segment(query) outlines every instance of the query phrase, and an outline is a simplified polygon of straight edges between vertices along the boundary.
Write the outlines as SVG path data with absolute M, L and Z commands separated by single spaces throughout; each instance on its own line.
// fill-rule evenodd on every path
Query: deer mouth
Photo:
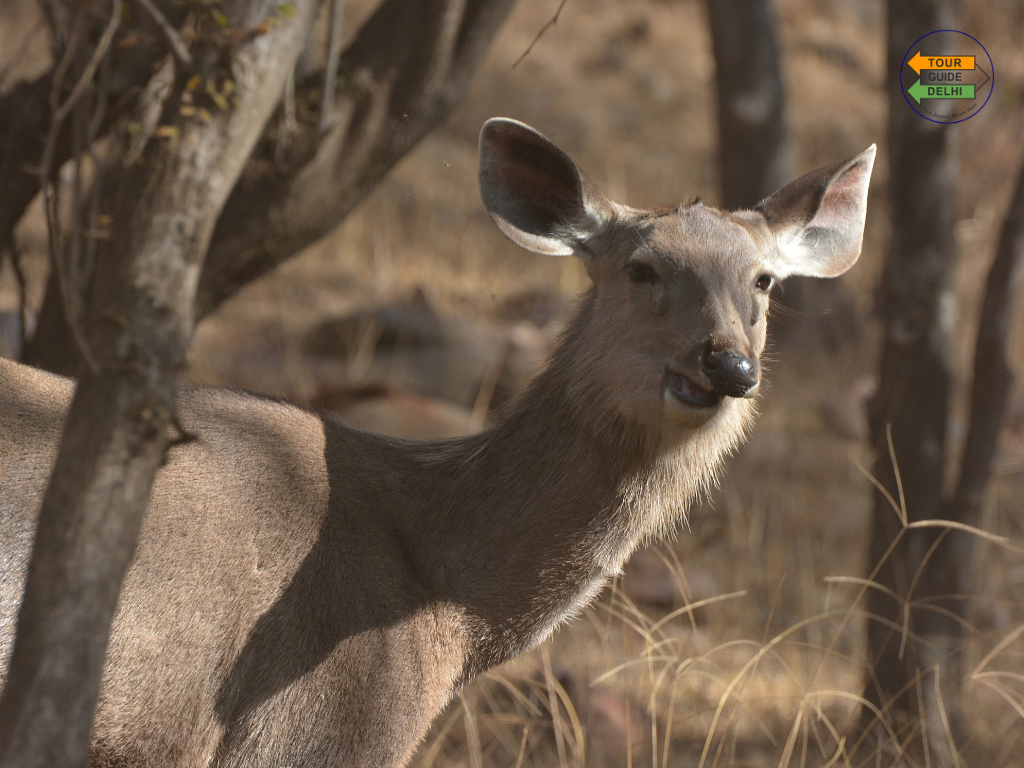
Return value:
M 716 407 L 720 402 L 723 396 L 702 387 L 684 375 L 668 370 L 668 376 L 667 389 L 675 399 L 691 407 L 706 409 Z

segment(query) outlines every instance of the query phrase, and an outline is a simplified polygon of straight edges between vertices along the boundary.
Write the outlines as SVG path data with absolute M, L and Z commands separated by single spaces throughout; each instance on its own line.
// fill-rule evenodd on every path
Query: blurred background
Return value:
M 730 461 L 719 489 L 693 507 L 678 537 L 638 552 L 598 601 L 536 651 L 470 685 L 438 719 L 413 766 L 846 765 L 865 685 L 865 585 L 873 504 L 867 403 L 876 391 L 882 330 L 873 313 L 891 231 L 886 6 L 871 0 L 777 0 L 774 5 L 786 131 L 780 152 L 785 180 L 878 144 L 863 253 L 856 267 L 828 290 L 804 287 L 776 296 L 759 420 L 748 442 Z M 506 242 L 482 210 L 476 183 L 477 133 L 487 117 L 508 115 L 536 127 L 566 151 L 611 198 L 635 206 L 673 205 L 699 195 L 707 205 L 723 204 L 715 56 L 707 5 L 699 0 L 525 0 L 519 0 L 458 109 L 406 156 L 341 226 L 270 274 L 248 285 L 197 326 L 184 374 L 189 380 L 277 395 L 304 406 L 332 411 L 359 427 L 409 437 L 445 437 L 485 428 L 540 367 L 588 280 L 578 261 L 532 255 Z M 972 358 L 982 293 L 1024 147 L 1024 6 L 1017 0 L 962 0 L 957 26 L 982 42 L 994 60 L 997 86 L 984 110 L 956 128 L 959 165 L 954 232 L 960 256 L 954 278 L 950 455 L 965 441 Z M 1024 558 L 1019 549 L 980 539 L 967 566 L 975 593 L 966 610 L 972 640 L 967 669 L 1006 673 L 990 686 L 978 678 L 963 687 L 971 765 L 1024 765 Z M 1024 391 L 1019 380 L 1011 392 L 979 528 L 1024 544 Z M 0 74 L 0 89 L 51 67 L 45 31 L 34 3 L 0 0 L 0 65 L 17 54 L 16 65 Z M 15 230 L 24 274 L 29 327 L 42 305 L 48 271 L 45 219 L 38 198 Z M 0 355 L 19 356 L 19 286 L 8 259 L 0 276 Z M 375 9 L 373 0 L 346 0 L 343 29 L 352 36 Z M 1006 347 L 1015 371 L 1024 363 L 1024 320 L 1017 310 Z M 901 760 L 895 746 L 882 765 Z

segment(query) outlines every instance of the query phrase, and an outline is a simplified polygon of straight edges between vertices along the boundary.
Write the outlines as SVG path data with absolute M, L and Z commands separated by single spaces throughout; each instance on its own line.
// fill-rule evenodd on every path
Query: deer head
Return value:
M 668 438 L 752 412 L 751 400 L 759 390 L 770 291 L 775 282 L 793 274 L 833 278 L 854 265 L 861 250 L 869 178 L 875 154 L 874 145 L 855 157 L 810 173 L 782 188 L 750 210 L 725 212 L 697 203 L 664 210 L 638 210 L 609 200 L 566 154 L 534 129 L 513 119 L 495 118 L 483 125 L 480 141 L 480 183 L 483 201 L 492 220 L 511 241 L 538 254 L 580 257 L 593 283 L 589 323 L 576 349 L 578 391 L 598 397 L 616 416 Z

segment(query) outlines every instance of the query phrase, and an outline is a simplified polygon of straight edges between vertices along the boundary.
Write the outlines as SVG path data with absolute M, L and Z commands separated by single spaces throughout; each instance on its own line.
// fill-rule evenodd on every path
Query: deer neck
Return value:
M 425 558 L 417 557 L 425 581 L 432 583 L 439 600 L 457 609 L 468 628 L 470 650 L 465 677 L 513 657 L 542 641 L 555 627 L 584 607 L 642 540 L 672 530 L 683 519 L 687 503 L 714 477 L 721 459 L 741 438 L 745 417 L 730 416 L 725 427 L 693 431 L 686 439 L 666 441 L 662 434 L 651 434 L 611 412 L 598 391 L 584 397 L 568 384 L 586 372 L 575 370 L 578 348 L 587 326 L 586 308 L 563 339 L 551 362 L 505 419 L 492 430 L 456 443 L 429 447 L 417 463 L 424 468 L 431 508 L 438 515 L 426 525 L 420 516 L 409 535 Z

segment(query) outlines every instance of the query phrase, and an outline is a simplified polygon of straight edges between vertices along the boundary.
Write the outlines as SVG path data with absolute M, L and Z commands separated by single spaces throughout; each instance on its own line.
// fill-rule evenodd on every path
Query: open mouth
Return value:
M 668 389 L 676 399 L 690 406 L 698 408 L 710 408 L 716 406 L 721 400 L 721 396 L 711 391 L 704 389 L 688 378 L 670 370 L 668 378 Z

